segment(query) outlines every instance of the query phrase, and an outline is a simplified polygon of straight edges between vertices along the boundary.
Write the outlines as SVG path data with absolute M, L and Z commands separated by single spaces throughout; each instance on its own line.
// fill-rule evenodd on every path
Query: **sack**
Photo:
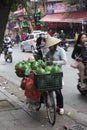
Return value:
M 41 93 L 38 89 L 37 91 L 34 80 L 34 73 L 30 74 L 26 79 L 25 90 L 25 96 L 30 99 L 34 101 L 40 102 Z
M 77 69 L 78 67 L 78 63 L 75 59 L 70 65 L 71 67 Z

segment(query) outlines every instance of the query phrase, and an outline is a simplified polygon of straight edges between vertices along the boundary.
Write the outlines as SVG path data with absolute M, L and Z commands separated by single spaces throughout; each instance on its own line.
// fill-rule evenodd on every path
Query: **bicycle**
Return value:
M 63 74 L 61 71 L 60 73 L 46 74 L 42 74 L 36 75 L 35 73 L 35 84 L 37 89 L 41 91 L 42 91 L 40 104 L 36 110 L 37 112 L 40 108 L 42 103 L 44 103 L 46 107 L 48 119 L 49 119 L 49 123 L 53 126 L 55 124 L 56 120 L 56 107 L 55 94 L 55 90 L 63 88 L 62 87 L 62 78 Z

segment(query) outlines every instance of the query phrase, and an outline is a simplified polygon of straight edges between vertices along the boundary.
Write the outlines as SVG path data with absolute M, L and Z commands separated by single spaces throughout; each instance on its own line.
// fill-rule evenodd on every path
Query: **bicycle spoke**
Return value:
M 47 113 L 50 124 L 53 125 L 55 124 L 56 116 L 55 103 L 53 96 L 53 93 L 52 92 L 48 94 L 47 103 Z

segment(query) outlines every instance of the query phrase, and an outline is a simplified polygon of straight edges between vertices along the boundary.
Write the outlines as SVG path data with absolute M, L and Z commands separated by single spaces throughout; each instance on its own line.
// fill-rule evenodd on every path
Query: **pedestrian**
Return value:
M 75 40 L 79 39 L 78 38 L 78 33 L 76 31 L 75 36 Z
M 43 34 L 39 34 L 39 38 L 38 36 L 36 45 L 38 52 L 38 57 L 37 55 L 38 59 L 43 59 L 42 50 L 41 49 L 44 45 L 46 41 L 44 37 L 43 38 Z
M 48 32 L 49 35 L 52 36 L 53 36 L 54 33 L 53 32 L 51 28 Z
M 20 38 L 19 34 L 18 33 L 17 31 L 16 38 L 16 43 L 19 44 Z
M 24 32 L 21 37 L 21 41 L 23 41 L 27 40 L 27 36 Z
M 63 41 L 65 41 L 66 37 L 66 36 L 63 30 L 61 30 L 60 37 L 62 40 Z
M 60 66 L 61 69 L 63 64 L 64 65 L 65 65 L 67 61 L 66 57 L 66 53 L 65 53 L 64 49 L 59 46 L 58 45 L 59 42 L 60 44 L 61 40 L 50 36 L 48 36 L 46 43 L 44 47 L 45 48 L 49 48 L 49 50 L 46 55 L 45 58 L 47 61 L 48 62 L 49 61 L 53 64 L 58 64 L 56 65 Z M 64 114 L 64 108 L 63 97 L 61 89 L 56 91 L 57 106 L 57 110 L 60 114 Z
M 84 73 L 85 67 L 83 63 L 82 56 L 82 50 L 85 42 L 87 41 L 87 37 L 85 33 L 82 33 L 78 35 L 78 38 L 74 47 L 71 57 L 75 60 L 76 60 L 78 65 L 77 66 L 78 71 L 79 69 L 80 77 L 80 82 L 81 80 L 80 87 L 82 88 L 80 88 L 82 91 L 85 87 L 85 85 L 83 81 L 84 81 Z M 77 57 L 78 57 L 78 58 L 77 59 Z
M 59 38 L 59 33 L 57 32 L 55 32 L 53 36 L 56 38 Z

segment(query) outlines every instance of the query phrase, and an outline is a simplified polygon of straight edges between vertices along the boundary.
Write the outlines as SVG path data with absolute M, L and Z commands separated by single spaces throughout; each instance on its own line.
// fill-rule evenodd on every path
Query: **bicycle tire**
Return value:
M 53 126 L 55 124 L 56 118 L 56 113 L 55 102 L 53 94 L 53 92 L 48 92 L 47 97 L 47 106 L 46 104 L 48 118 L 49 119 L 49 123 Z

